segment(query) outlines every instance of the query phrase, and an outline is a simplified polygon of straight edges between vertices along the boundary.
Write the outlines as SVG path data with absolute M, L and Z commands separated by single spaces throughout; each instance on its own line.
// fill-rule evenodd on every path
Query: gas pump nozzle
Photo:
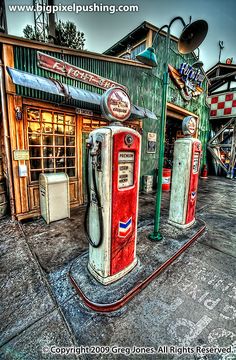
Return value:
M 103 138 L 99 133 L 94 142 L 93 138 L 87 140 L 87 146 L 90 150 L 90 156 L 92 156 L 92 165 L 94 169 L 95 167 L 96 166 L 97 166 L 97 170 L 100 171 L 101 171 L 101 156 L 100 158 L 101 152 L 101 147 L 103 139 Z
M 92 135 L 86 140 L 87 154 L 87 167 L 86 182 L 88 201 L 85 216 L 85 231 L 87 235 L 89 242 L 92 247 L 96 248 L 100 246 L 103 240 L 103 219 L 101 203 L 99 191 L 97 184 L 98 179 L 97 178 L 96 171 L 101 171 L 101 149 L 103 138 L 99 133 L 95 139 Z M 99 239 L 97 243 L 93 241 L 89 232 L 88 225 L 88 219 L 89 211 L 91 204 L 90 196 L 89 177 L 88 172 L 89 174 L 89 162 L 91 165 L 91 181 L 93 188 L 94 193 L 92 195 L 97 205 L 99 219 L 100 233 Z M 88 159 L 91 155 L 91 160 Z
M 102 142 L 103 142 L 103 137 L 99 134 L 96 139 L 95 142 L 92 137 L 86 140 L 86 147 L 92 150 L 90 150 L 90 155 L 92 156 L 96 156 L 98 152 Z

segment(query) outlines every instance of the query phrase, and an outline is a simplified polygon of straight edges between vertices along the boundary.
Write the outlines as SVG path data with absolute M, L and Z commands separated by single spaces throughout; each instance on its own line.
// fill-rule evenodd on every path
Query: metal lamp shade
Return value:
M 136 56 L 137 60 L 138 60 L 144 64 L 147 65 L 154 67 L 158 66 L 157 65 L 157 60 L 155 52 L 153 47 L 149 47 L 140 53 Z
M 202 43 L 206 36 L 208 31 L 208 25 L 206 21 L 204 20 L 198 20 L 194 22 L 187 25 L 184 29 L 179 39 L 178 44 L 178 51 L 183 54 L 187 54 L 195 50 Z
M 202 65 L 204 65 L 202 61 L 199 60 L 195 62 L 192 64 L 193 69 L 194 68 L 199 68 L 204 66 Z

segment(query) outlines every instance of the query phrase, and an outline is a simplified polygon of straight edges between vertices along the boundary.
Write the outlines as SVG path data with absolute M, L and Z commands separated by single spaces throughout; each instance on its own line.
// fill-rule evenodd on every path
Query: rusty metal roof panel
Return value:
M 53 78 L 50 79 L 46 78 L 19 70 L 8 67 L 7 66 L 7 70 L 14 84 L 25 87 L 45 92 L 51 94 L 63 96 L 69 98 L 83 102 L 95 105 L 100 105 L 101 95 L 97 93 L 91 92 L 87 90 L 67 85 Z M 148 109 L 145 109 L 136 105 L 132 105 L 131 114 L 137 118 L 144 118 L 157 119 L 156 115 Z
M 59 82 L 54 79 L 47 79 L 43 77 L 25 72 L 20 70 L 12 69 L 14 68 L 6 67 L 11 77 L 14 84 L 22 86 L 29 88 L 46 92 L 52 94 L 71 97 L 76 100 L 87 102 L 97 105 L 100 105 L 100 101 L 101 95 L 82 89 L 76 88 Z

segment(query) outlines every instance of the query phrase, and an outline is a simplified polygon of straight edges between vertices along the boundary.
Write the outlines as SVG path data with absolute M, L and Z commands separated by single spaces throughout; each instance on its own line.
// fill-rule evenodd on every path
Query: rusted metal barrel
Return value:
M 162 191 L 170 191 L 171 177 L 171 169 L 167 168 L 163 168 L 162 186 Z

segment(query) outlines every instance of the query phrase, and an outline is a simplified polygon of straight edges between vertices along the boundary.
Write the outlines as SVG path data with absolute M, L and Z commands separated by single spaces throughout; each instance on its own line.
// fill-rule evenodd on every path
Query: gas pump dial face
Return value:
M 194 117 L 190 116 L 183 118 L 182 129 L 184 135 L 189 135 L 193 136 L 196 132 L 197 126 L 196 119 Z

